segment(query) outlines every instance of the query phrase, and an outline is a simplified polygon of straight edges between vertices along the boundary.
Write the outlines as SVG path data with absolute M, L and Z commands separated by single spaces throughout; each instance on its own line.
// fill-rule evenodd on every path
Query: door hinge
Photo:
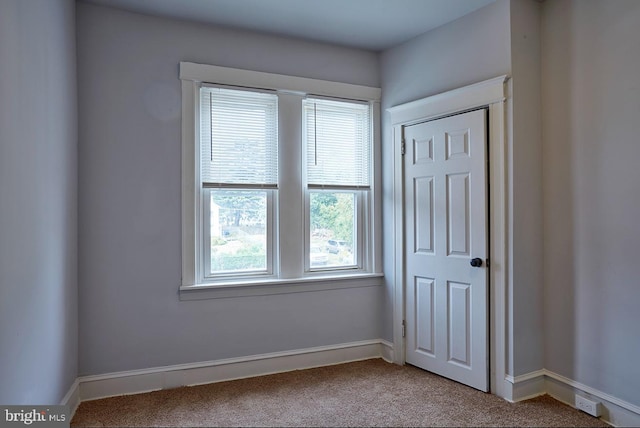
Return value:
M 406 335 L 406 322 L 404 319 L 402 322 L 402 337 L 404 338 Z
M 490 266 L 490 262 L 488 258 L 486 260 L 485 266 L 486 264 L 486 267 L 489 267 Z
M 403 138 L 401 144 L 401 155 L 405 155 L 406 149 L 406 145 L 404 137 Z

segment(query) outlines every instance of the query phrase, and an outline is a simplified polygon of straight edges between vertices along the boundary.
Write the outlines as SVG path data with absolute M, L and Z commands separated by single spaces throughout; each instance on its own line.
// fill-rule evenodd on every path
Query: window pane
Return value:
M 356 241 L 355 202 L 355 192 L 310 192 L 310 268 L 335 267 L 343 267 L 354 266 L 356 262 L 354 247 Z
M 252 184 L 277 184 L 278 168 L 278 96 L 273 94 L 217 88 L 201 88 L 201 115 L 200 119 L 201 135 L 201 178 L 203 183 Z
M 219 190 L 210 190 L 210 208 L 211 264 L 210 273 L 212 274 L 267 270 L 267 191 L 253 191 Z
M 367 104 L 309 98 L 303 101 L 303 118 L 304 140 L 306 145 L 307 163 L 307 183 L 313 185 L 333 185 L 369 187 L 370 139 L 370 108 Z

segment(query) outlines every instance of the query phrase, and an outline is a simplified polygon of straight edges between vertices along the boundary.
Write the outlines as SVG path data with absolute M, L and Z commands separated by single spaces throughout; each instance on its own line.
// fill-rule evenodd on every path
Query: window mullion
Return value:
M 279 278 L 298 278 L 302 276 L 304 271 L 304 202 L 302 176 L 302 115 L 301 106 L 303 95 L 288 93 L 280 93 L 278 102 L 279 110 L 279 191 L 277 215 L 279 250 Z

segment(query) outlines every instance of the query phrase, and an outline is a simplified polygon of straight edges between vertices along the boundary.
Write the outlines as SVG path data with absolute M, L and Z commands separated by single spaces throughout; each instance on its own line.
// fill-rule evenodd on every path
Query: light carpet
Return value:
M 89 426 L 298 426 L 553 426 L 607 427 L 606 423 L 545 396 L 515 404 L 509 403 L 496 396 L 481 392 L 411 366 L 398 366 L 378 359 L 198 386 L 177 388 L 135 395 L 122 396 L 84 402 L 79 407 L 71 423 L 72 427 Z

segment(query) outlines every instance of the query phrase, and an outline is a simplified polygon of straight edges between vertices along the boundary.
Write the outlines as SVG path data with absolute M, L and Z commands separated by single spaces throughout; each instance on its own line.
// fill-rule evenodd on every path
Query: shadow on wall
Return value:
M 571 378 L 575 378 L 574 368 L 575 350 L 575 280 L 576 274 L 574 241 L 576 221 L 574 205 L 574 142 L 573 85 L 572 79 L 574 42 L 571 20 L 559 22 L 558 15 L 545 8 L 543 14 L 542 45 L 542 95 L 543 151 L 544 253 L 545 367 Z

